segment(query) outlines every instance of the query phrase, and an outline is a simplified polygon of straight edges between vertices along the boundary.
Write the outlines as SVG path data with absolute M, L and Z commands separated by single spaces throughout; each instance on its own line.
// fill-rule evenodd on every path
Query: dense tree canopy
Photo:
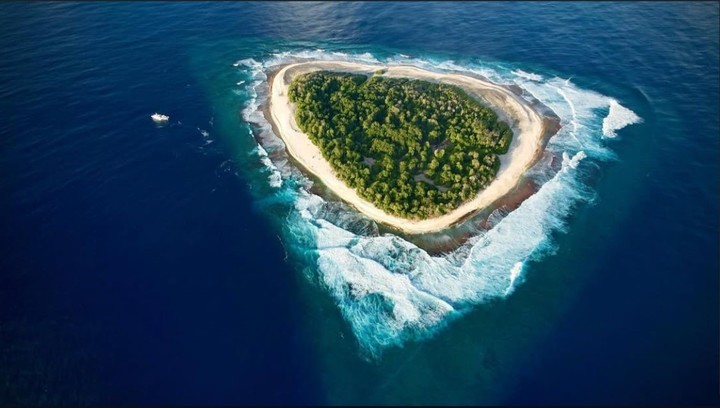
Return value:
M 511 128 L 490 109 L 479 104 L 458 87 L 418 80 L 322 71 L 297 76 L 291 83 L 288 96 L 296 106 L 295 118 L 299 126 L 319 148 L 336 172 L 339 178 L 357 191 L 359 195 L 390 214 L 412 219 L 432 217 L 447 213 L 474 196 L 494 179 L 500 164 L 497 155 L 507 152 L 512 136 Z

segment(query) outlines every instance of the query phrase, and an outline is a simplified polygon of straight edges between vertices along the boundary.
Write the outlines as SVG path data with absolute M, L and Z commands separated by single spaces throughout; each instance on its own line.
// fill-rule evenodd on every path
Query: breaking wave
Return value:
M 615 131 L 628 125 L 640 122 L 641 120 L 634 112 L 629 109 L 624 107 L 614 100 L 610 100 L 609 114 L 603 119 L 603 135 L 607 137 L 613 137 L 617 136 Z
M 263 165 L 268 169 L 270 174 L 268 178 L 269 185 L 273 187 L 278 188 L 282 186 L 282 177 L 276 166 L 272 162 L 268 156 L 267 151 L 260 145 L 257 146 L 257 151 Z
M 512 73 L 522 78 L 534 81 L 542 81 L 543 77 L 540 75 L 532 73 L 530 73 L 517 69 L 519 70 L 512 71 Z
M 243 117 L 254 125 L 254 136 L 261 141 L 257 152 L 271 173 L 269 183 L 291 202 L 293 207 L 286 219 L 286 239 L 292 248 L 314 263 L 310 269 L 334 298 L 344 317 L 353 329 L 361 349 L 371 357 L 378 357 L 386 347 L 430 336 L 450 321 L 480 303 L 510 295 L 528 272 L 529 264 L 555 251 L 552 234 L 565 231 L 567 217 L 577 205 L 593 200 L 594 194 L 587 180 L 596 164 L 616 157 L 606 144 L 606 138 L 615 136 L 617 130 L 641 120 L 637 115 L 614 99 L 589 90 L 581 89 L 568 80 L 485 63 L 459 64 L 452 61 L 410 57 L 400 54 L 383 58 L 368 54 L 352 54 L 319 50 L 301 50 L 271 54 L 261 61 L 246 59 L 233 64 L 245 81 L 250 101 L 242 111 Z M 545 153 L 562 159 L 561 166 L 551 166 L 551 160 L 542 160 L 527 173 L 540 186 L 538 191 L 520 204 L 514 211 L 495 211 L 489 219 L 490 229 L 471 238 L 451 253 L 435 256 L 394 234 L 379 234 L 375 223 L 341 203 L 327 201 L 308 190 L 313 183 L 290 164 L 282 152 L 285 147 L 257 108 L 267 100 L 268 90 L 266 71 L 271 67 L 306 58 L 333 59 L 367 63 L 410 64 L 429 70 L 470 72 L 482 75 L 496 82 L 520 85 L 525 98 L 539 100 L 560 118 L 561 129 L 548 142 Z

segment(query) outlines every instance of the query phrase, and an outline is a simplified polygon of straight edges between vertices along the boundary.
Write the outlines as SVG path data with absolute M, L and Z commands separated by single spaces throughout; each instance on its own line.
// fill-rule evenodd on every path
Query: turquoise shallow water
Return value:
M 2 63 L 4 124 L 0 158 L 3 215 L 0 299 L 0 401 L 28 403 L 567 403 L 709 403 L 717 401 L 718 8 L 716 4 L 505 3 L 181 4 L 3 4 L 3 46 L 8 56 Z M 457 252 L 433 255 L 331 201 L 308 192 L 310 181 L 291 165 L 258 109 L 266 98 L 265 72 L 302 56 L 415 64 L 429 69 L 470 71 L 525 88 L 527 98 L 540 100 L 560 117 L 563 128 L 547 147 L 557 161 L 541 160 L 530 175 L 542 188 L 515 211 L 491 215 L 492 230 L 476 232 Z M 171 115 L 170 123 L 158 128 L 147 116 L 156 111 Z M 453 241 L 453 231 L 433 235 L 429 241 Z

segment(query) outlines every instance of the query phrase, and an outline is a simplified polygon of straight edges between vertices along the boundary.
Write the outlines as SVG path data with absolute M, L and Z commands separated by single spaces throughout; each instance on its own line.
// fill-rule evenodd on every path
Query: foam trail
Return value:
M 517 279 L 521 276 L 524 264 L 521 262 L 517 262 L 513 267 L 511 270 L 510 275 L 510 283 L 508 287 L 505 292 L 506 296 L 511 293 L 514 288 L 514 285 Z
M 313 265 L 310 269 L 334 298 L 344 317 L 351 326 L 362 349 L 369 356 L 380 356 L 385 348 L 432 335 L 449 321 L 482 302 L 510 295 L 531 270 L 531 264 L 556 250 L 551 234 L 567 229 L 565 220 L 575 206 L 593 199 L 593 192 L 585 182 L 586 162 L 601 162 L 614 158 L 614 154 L 605 144 L 604 139 L 623 127 L 641 121 L 637 115 L 613 99 L 578 87 L 567 80 L 484 63 L 460 64 L 453 61 L 415 58 L 400 54 L 382 59 L 367 53 L 357 55 L 317 49 L 273 53 L 261 62 L 254 59 L 239 60 L 235 65 L 254 81 L 249 86 L 251 98 L 243 112 L 243 117 L 255 125 L 254 134 L 275 152 L 281 152 L 283 145 L 257 108 L 268 99 L 265 70 L 300 59 L 333 59 L 369 63 L 404 63 L 439 72 L 456 71 L 475 73 L 500 83 L 519 84 L 528 94 L 553 110 L 560 118 L 562 127 L 545 148 L 552 154 L 563 158 L 560 171 L 553 170 L 547 161 L 539 163 L 528 173 L 542 187 L 512 212 L 498 211 L 493 213 L 489 230 L 470 239 L 457 250 L 442 256 L 432 256 L 419 247 L 392 234 L 379 235 L 373 222 L 344 205 L 329 202 L 307 191 L 312 182 L 285 160 L 280 162 L 273 153 L 274 164 L 262 146 L 258 146 L 258 153 L 275 178 L 268 181 L 295 205 L 285 221 L 288 246 Z
M 519 70 L 512 71 L 512 73 L 518 76 L 529 80 L 536 81 L 542 81 L 543 77 L 540 75 L 526 72 L 518 69 Z

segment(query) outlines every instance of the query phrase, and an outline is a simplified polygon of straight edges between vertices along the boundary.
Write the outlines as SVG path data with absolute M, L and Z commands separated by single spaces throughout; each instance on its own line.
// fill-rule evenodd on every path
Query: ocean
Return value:
M 719 404 L 719 215 L 720 8 L 717 3 L 505 2 L 199 3 L 18 3 L 0 3 L 0 215 L 0 405 L 353 404 Z M 404 236 L 368 220 L 337 200 L 294 166 L 264 116 L 268 74 L 284 64 L 311 57 L 375 63 L 405 63 L 440 72 L 459 71 L 522 87 L 526 98 L 546 105 L 560 120 L 562 128 L 548 143 L 547 156 L 527 173 L 539 190 L 516 208 L 487 213 L 487 229 L 473 224 L 421 237 Z M 166 124 L 155 124 L 149 116 L 157 111 L 171 117 Z

